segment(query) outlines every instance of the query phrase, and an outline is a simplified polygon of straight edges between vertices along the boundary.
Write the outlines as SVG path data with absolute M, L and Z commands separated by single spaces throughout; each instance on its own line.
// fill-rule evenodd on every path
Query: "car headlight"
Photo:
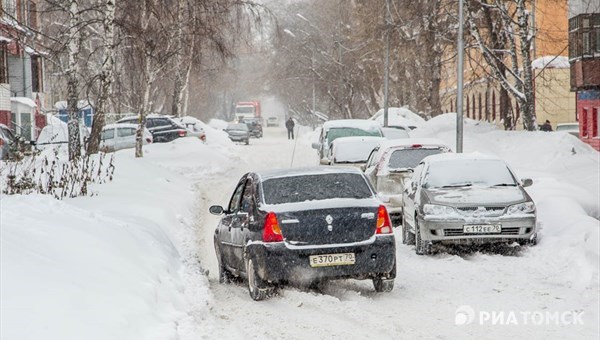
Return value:
M 532 202 L 523 202 L 525 203 L 516 204 L 508 207 L 507 212 L 507 214 L 511 215 L 512 214 L 527 214 L 534 213 L 535 211 L 535 204 Z
M 423 207 L 423 211 L 425 215 L 431 215 L 435 216 L 446 215 L 451 215 L 455 214 L 455 209 L 452 207 L 440 205 L 430 204 L 425 204 Z

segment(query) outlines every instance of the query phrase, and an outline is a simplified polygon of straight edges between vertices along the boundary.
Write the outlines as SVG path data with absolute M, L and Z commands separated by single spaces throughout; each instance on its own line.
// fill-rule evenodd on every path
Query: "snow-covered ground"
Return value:
M 297 140 L 287 140 L 284 128 L 266 128 L 264 139 L 252 139 L 249 146 L 221 142 L 204 144 L 194 139 L 181 139 L 171 143 L 146 146 L 144 159 L 134 159 L 132 150 L 117 151 L 115 181 L 94 188 L 98 195 L 59 201 L 40 195 L 0 197 L 1 254 L 1 339 L 295 339 L 318 338 L 360 339 L 369 337 L 386 339 L 423 338 L 597 338 L 599 315 L 599 154 L 566 133 L 508 132 L 466 119 L 465 150 L 491 153 L 507 160 L 520 176 L 533 178 L 534 185 L 527 188 L 537 205 L 541 236 L 537 247 L 500 254 L 491 253 L 441 254 L 427 257 L 415 255 L 413 247 L 402 245 L 397 231 L 398 276 L 392 293 L 375 295 L 370 281 L 334 281 L 313 292 L 293 287 L 282 289 L 279 295 L 262 302 L 252 302 L 243 284 L 219 285 L 213 246 L 213 234 L 218 218 L 207 213 L 209 205 L 226 203 L 239 177 L 246 171 L 318 164 L 316 152 L 309 147 L 314 134 L 304 129 Z M 433 119 L 413 132 L 414 136 L 439 138 L 454 146 L 454 116 L 446 115 Z M 471 315 L 475 316 L 471 323 L 457 326 Z M 498 321 L 512 323 L 511 312 L 518 324 L 500 325 Z M 555 323 L 553 315 L 566 316 Z M 542 325 L 537 325 L 538 316 L 544 317 Z M 496 322 L 484 318 L 495 314 Z

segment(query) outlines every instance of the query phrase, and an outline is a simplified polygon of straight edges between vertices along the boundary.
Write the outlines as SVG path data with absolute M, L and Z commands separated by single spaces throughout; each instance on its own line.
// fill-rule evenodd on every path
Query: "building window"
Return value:
M 588 122 L 587 109 L 585 108 L 583 108 L 581 112 L 580 121 L 581 126 L 582 130 L 582 137 L 587 137 L 588 135 Z
M 31 63 L 32 85 L 32 92 L 43 92 L 42 88 L 42 58 L 38 55 L 32 55 L 31 58 Z
M 492 121 L 495 121 L 496 119 L 496 102 L 495 91 L 493 91 L 492 94 Z
M 584 32 L 582 35 L 582 51 L 583 55 L 587 55 L 591 54 L 590 37 L 590 32 Z
M 592 137 L 597 138 L 598 136 L 598 132 L 599 128 L 598 123 L 599 125 L 598 116 L 598 108 L 594 108 L 592 111 Z
M 475 119 L 476 117 L 476 103 L 474 93 L 472 96 L 472 118 Z
M 466 107 L 466 115 L 468 119 L 470 116 L 470 101 L 469 96 L 467 96 Z
M 32 29 L 37 30 L 38 26 L 38 22 L 37 17 L 38 13 L 37 12 L 37 4 L 33 1 L 29 1 L 29 5 L 28 16 L 29 25 Z
M 482 120 L 482 100 L 481 93 L 479 93 L 478 96 L 478 119 L 481 120 Z
M 5 43 L 0 43 L 0 83 L 6 84 L 9 83 L 8 78 L 8 74 L 7 53 L 7 44 Z

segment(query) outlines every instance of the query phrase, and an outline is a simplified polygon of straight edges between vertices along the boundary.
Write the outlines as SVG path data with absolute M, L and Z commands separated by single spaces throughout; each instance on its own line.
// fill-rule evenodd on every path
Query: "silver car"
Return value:
M 392 223 L 396 226 L 400 224 L 402 220 L 402 196 L 405 181 L 411 177 L 414 167 L 418 165 L 421 160 L 428 156 L 451 151 L 449 147 L 439 140 L 428 138 L 409 138 L 407 139 L 401 139 L 385 141 L 375 148 L 374 148 L 365 165 L 362 167 L 367 177 L 385 205 L 392 219 Z
M 404 206 L 403 213 L 403 244 L 415 244 L 416 254 L 429 254 L 435 244 L 475 244 L 503 242 L 508 243 L 517 242 L 523 245 L 534 245 L 537 240 L 536 217 L 536 207 L 531 198 L 523 188 L 533 184 L 531 179 L 518 180 L 514 173 L 503 160 L 493 157 L 480 154 L 459 154 L 447 153 L 427 157 L 417 166 L 403 193 Z
M 228 133 L 229 139 L 235 142 L 242 142 L 248 145 L 250 137 L 250 131 L 247 125 L 243 123 L 232 123 L 231 125 L 230 123 L 224 131 Z

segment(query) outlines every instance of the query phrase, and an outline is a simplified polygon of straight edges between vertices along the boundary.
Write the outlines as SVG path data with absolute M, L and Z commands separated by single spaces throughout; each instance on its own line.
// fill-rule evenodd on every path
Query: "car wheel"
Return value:
M 394 262 L 394 266 L 392 270 L 389 274 L 382 276 L 374 278 L 373 277 L 373 282 L 374 288 L 376 292 L 390 292 L 393 290 L 395 279 L 394 281 L 396 274 L 396 265 Z
M 217 242 L 215 240 L 215 251 L 217 258 L 219 271 L 218 272 L 219 283 L 223 284 L 230 283 L 232 280 L 232 274 L 225 268 L 225 264 L 223 262 L 223 258 L 222 253 L 219 246 Z
M 531 239 L 519 241 L 519 244 L 523 246 L 533 246 L 537 245 L 537 232 Z
M 260 301 L 265 299 L 273 293 L 273 288 L 267 283 L 261 279 L 256 271 L 255 262 L 251 259 L 246 260 L 246 269 L 248 285 L 249 293 L 250 297 L 255 301 Z
M 408 225 L 405 221 L 402 225 L 402 233 L 403 231 L 402 243 L 408 245 L 414 245 L 415 243 L 415 235 L 409 231 Z
M 419 228 L 417 219 L 415 216 L 415 250 L 417 255 L 427 255 L 431 254 L 431 245 L 429 241 L 425 241 L 421 239 L 421 235 L 420 228 Z
M 245 141 L 245 145 L 249 145 L 249 139 L 246 139 Z

